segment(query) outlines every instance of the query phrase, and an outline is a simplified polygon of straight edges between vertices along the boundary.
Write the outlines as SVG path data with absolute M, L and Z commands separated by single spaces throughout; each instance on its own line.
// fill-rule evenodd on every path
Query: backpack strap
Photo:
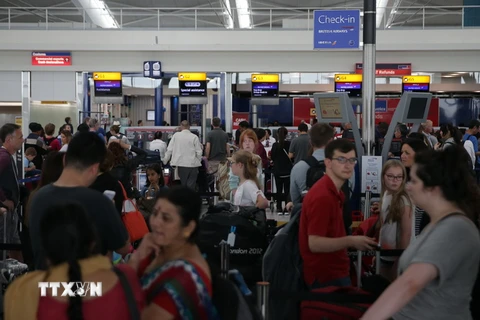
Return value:
M 318 165 L 319 164 L 325 162 L 322 160 L 317 160 L 314 156 L 310 156 L 302 161 L 306 162 L 309 166 L 309 167 L 313 167 Z
M 119 279 L 120 282 L 125 294 L 129 311 L 130 315 L 131 320 L 140 320 L 140 315 L 138 307 L 136 303 L 135 297 L 130 285 L 125 274 L 118 268 L 113 266 L 113 270 L 116 274 Z

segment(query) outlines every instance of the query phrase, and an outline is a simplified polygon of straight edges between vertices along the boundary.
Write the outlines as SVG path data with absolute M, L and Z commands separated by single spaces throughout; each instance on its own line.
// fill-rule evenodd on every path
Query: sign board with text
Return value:
M 359 49 L 360 43 L 360 10 L 314 10 L 314 49 Z
M 95 97 L 123 97 L 122 84 L 122 74 L 119 72 L 93 72 L 94 87 L 94 91 Z
M 261 98 L 274 98 L 279 96 L 279 74 L 252 74 L 251 78 L 252 86 L 252 97 Z
M 410 63 L 402 63 L 398 64 L 388 63 L 376 63 L 376 75 L 383 77 L 394 77 L 399 76 L 410 75 L 412 69 Z M 355 66 L 355 73 L 359 74 L 363 74 L 363 64 L 358 62 Z
M 72 56 L 71 52 L 32 52 L 31 62 L 33 66 L 72 66 Z
M 402 92 L 429 92 L 430 90 L 430 76 L 426 75 L 422 75 L 418 76 L 404 76 L 402 79 Z
M 179 95 L 185 97 L 205 97 L 207 94 L 207 73 L 178 73 L 179 87 Z
M 335 84 L 335 92 L 344 92 L 348 93 L 349 97 L 362 97 L 362 84 L 363 78 L 361 74 L 335 74 L 334 78 Z

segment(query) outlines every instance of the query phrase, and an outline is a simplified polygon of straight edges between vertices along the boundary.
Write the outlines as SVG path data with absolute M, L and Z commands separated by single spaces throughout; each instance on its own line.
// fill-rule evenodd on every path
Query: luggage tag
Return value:
M 232 226 L 229 235 L 228 233 L 227 242 L 231 247 L 233 247 L 235 246 L 235 242 L 236 234 L 235 236 L 236 227 L 234 226 Z

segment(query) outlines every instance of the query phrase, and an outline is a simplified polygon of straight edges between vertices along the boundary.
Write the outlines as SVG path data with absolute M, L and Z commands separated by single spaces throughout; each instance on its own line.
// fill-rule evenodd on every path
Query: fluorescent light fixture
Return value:
M 225 27 L 228 29 L 233 29 L 234 27 L 234 21 L 232 15 L 232 11 L 231 7 L 230 0 L 220 0 L 221 4 L 224 9 L 223 16 L 224 14 L 224 19 Z
M 92 23 L 102 28 L 107 29 L 116 29 L 120 28 L 120 27 L 114 16 L 111 12 L 106 4 L 101 0 L 74 0 L 74 3 L 78 3 L 89 17 L 91 19 Z
M 439 93 L 444 93 L 446 91 L 440 90 L 436 91 Z
M 381 24 L 385 14 L 387 3 L 388 5 L 388 0 L 377 0 L 376 7 L 376 27 L 379 28 Z
M 251 29 L 252 27 L 252 22 L 250 12 L 250 7 L 249 0 L 235 0 L 239 25 L 240 29 Z

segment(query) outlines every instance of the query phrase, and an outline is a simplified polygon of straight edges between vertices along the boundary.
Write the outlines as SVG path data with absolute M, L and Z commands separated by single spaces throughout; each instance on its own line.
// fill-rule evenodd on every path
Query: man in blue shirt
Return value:
M 471 120 L 465 134 L 462 139 L 462 141 L 470 140 L 472 143 L 476 158 L 476 167 L 480 166 L 480 156 L 478 140 L 475 135 L 479 132 L 480 122 L 479 120 Z

